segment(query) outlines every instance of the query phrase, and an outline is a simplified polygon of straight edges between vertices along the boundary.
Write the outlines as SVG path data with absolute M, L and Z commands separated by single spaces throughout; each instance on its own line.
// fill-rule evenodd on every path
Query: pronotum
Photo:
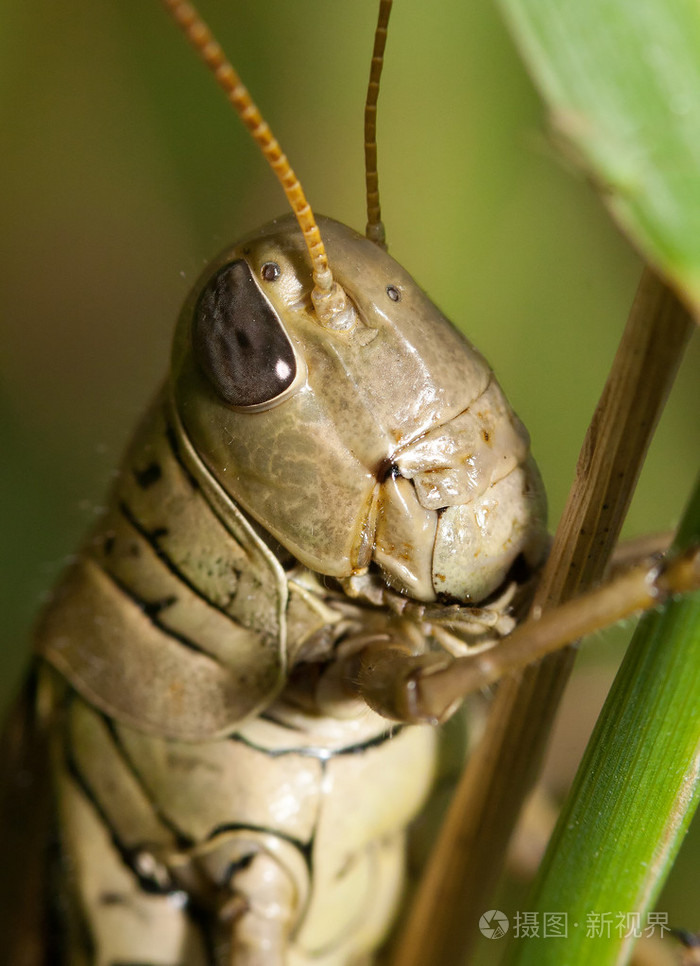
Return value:
M 423 246 L 431 251 L 433 254 L 437 251 L 440 262 L 444 263 L 448 257 L 445 252 L 446 247 L 455 249 L 457 246 L 450 245 L 445 246 L 441 238 L 434 236 L 429 243 L 426 243 L 425 239 L 423 239 Z M 265 220 L 266 214 L 273 214 L 278 210 L 279 206 L 275 200 L 271 208 L 268 208 L 265 214 L 255 213 L 248 221 L 249 227 L 252 227 L 257 223 Z M 46 293 L 53 293 L 55 290 L 52 285 L 48 285 L 45 293 L 46 302 L 41 313 L 37 314 L 51 315 L 54 307 L 54 302 L 52 299 L 52 295 Z M 465 256 L 462 254 L 461 257 L 455 259 L 455 260 L 452 264 L 457 266 L 456 270 L 453 266 L 453 272 L 460 277 L 462 287 L 464 284 L 464 277 L 465 273 L 464 268 L 464 264 Z M 87 293 L 84 298 L 91 302 L 94 297 L 92 293 L 92 287 L 96 284 L 93 279 L 87 278 L 83 280 L 83 291 Z M 406 119 L 403 124 L 404 130 L 408 125 L 409 119 L 412 126 L 416 122 L 414 118 L 414 112 L 410 111 L 410 116 L 408 110 L 405 106 L 403 109 L 397 109 Z M 141 32 L 134 25 L 134 21 L 125 16 L 126 23 L 121 25 L 123 30 L 128 31 L 132 30 L 137 34 Z M 230 172 L 223 178 L 224 184 L 221 193 L 225 190 L 230 193 L 232 182 L 236 179 L 231 177 Z M 158 15 L 158 12 L 156 11 L 153 22 L 149 21 L 150 27 L 154 32 L 162 30 L 163 27 L 160 21 L 156 24 L 155 19 Z M 370 26 L 373 20 L 373 13 L 369 11 L 367 13 L 367 39 L 372 31 Z M 94 338 L 94 330 L 99 331 L 101 326 L 99 320 L 92 319 L 93 332 L 89 334 L 89 338 Z M 41 265 L 51 261 L 46 251 L 42 260 L 34 259 L 34 268 L 36 269 L 37 262 Z M 336 209 L 330 201 L 326 203 L 321 202 L 321 209 L 325 208 L 335 214 Z M 323 141 L 327 140 L 322 127 L 315 125 L 310 128 L 312 133 L 316 130 L 321 131 L 321 140 Z M 542 371 L 549 373 L 551 368 L 551 364 L 549 361 L 548 364 L 543 367 Z M 231 232 L 228 225 L 226 225 L 225 232 L 226 236 L 235 234 L 235 232 Z M 131 335 L 131 344 L 133 345 L 136 338 L 141 336 L 139 332 L 135 335 Z M 93 27 L 97 28 L 96 24 L 89 24 L 83 29 L 88 30 Z M 311 140 L 311 136 L 307 130 L 305 137 L 305 142 Z M 361 58 L 363 72 L 365 67 L 366 58 L 359 57 Z M 110 26 L 114 29 L 118 29 L 119 24 L 112 23 Z M 111 243 L 107 240 L 103 241 L 103 247 L 105 247 Z M 469 120 L 465 118 L 464 126 L 468 128 Z M 419 270 L 415 262 L 413 266 L 414 271 L 418 272 Z M 321 15 L 319 11 L 314 11 L 313 14 L 317 17 Z M 398 239 L 397 241 L 396 249 L 392 241 L 392 249 L 398 250 Z M 282 6 L 278 12 L 279 17 L 282 18 Z M 496 283 L 493 288 L 500 289 L 500 283 Z M 194 77 L 197 68 L 192 68 L 192 76 Z M 415 196 L 420 196 L 419 190 L 414 190 Z M 111 258 L 108 253 L 106 260 L 111 263 Z M 61 84 L 56 85 L 56 90 L 61 90 Z M 206 154 L 215 154 L 219 152 L 207 151 Z M 417 169 L 421 166 L 416 161 L 415 168 Z M 144 326 L 148 325 L 148 320 L 144 320 L 143 325 Z M 390 115 L 390 109 L 388 107 L 386 110 L 387 115 Z M 241 190 L 236 184 L 235 189 L 237 192 Z M 385 147 L 384 152 L 385 156 L 389 151 Z M 49 271 L 53 272 L 55 270 L 52 265 Z M 46 16 L 50 15 L 50 11 L 45 11 Z M 268 42 L 265 38 L 264 43 L 260 45 L 263 46 Z M 394 40 L 393 40 L 397 47 L 400 43 Z M 329 89 L 333 89 L 333 85 L 329 83 Z M 536 343 L 538 340 L 532 338 L 532 342 Z M 109 110 L 105 110 L 105 114 L 110 114 Z M 41 355 L 39 355 L 39 364 L 41 364 Z M 292 153 L 291 146 L 287 149 Z M 532 347 L 534 356 L 534 353 L 535 346 L 533 345 Z M 495 29 L 491 23 L 490 26 L 491 29 Z M 462 246 L 461 251 L 463 253 L 465 249 Z M 510 197 L 513 198 L 512 188 Z M 253 82 L 250 84 L 256 89 Z M 76 340 L 72 340 L 75 346 Z M 96 260 L 100 261 L 103 259 L 99 258 Z M 475 274 L 479 276 L 478 270 Z M 368 46 L 368 39 L 365 44 Z M 50 255 L 53 257 L 53 250 Z M 359 159 L 359 149 L 358 151 L 358 161 Z M 115 244 L 112 239 L 111 244 Z M 560 241 L 557 241 L 557 245 L 559 245 Z M 493 356 L 493 351 L 489 354 Z M 600 232 L 604 231 L 601 227 Z M 24 277 L 26 281 L 26 272 Z M 109 349 L 104 351 L 108 353 Z M 668 521 L 662 520 L 661 522 L 666 522 Z M 76 14 L 80 14 L 78 10 Z M 133 16 L 137 16 L 135 12 Z M 277 24 L 278 30 L 279 28 L 279 24 Z M 401 96 L 405 96 L 403 92 Z M 418 138 L 418 140 L 422 140 L 422 138 Z M 90 150 L 86 147 L 86 151 Z M 88 245 L 88 248 L 93 247 Z M 469 31 L 465 31 L 467 34 Z M 332 60 L 334 58 L 328 58 Z M 222 229 L 222 235 L 224 230 Z M 394 233 L 392 230 L 392 236 Z M 78 300 L 76 297 L 76 303 Z M 104 234 L 109 234 L 108 232 Z M 124 405 L 123 403 L 119 405 Z

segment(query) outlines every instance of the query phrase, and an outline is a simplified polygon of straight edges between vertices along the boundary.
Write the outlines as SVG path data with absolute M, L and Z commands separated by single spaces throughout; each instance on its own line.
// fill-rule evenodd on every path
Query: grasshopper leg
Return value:
M 234 894 L 230 907 L 232 922 L 230 964 L 237 966 L 284 966 L 287 962 L 286 954 L 295 906 L 295 897 L 293 884 L 281 867 L 271 856 L 262 851 L 256 854 L 232 876 L 230 886 Z M 225 908 L 220 915 L 226 916 Z
M 356 691 L 376 711 L 388 717 L 412 723 L 439 722 L 449 717 L 464 697 L 494 683 L 507 674 L 534 662 L 582 637 L 635 614 L 662 605 L 669 597 L 700 589 L 700 548 L 696 547 L 667 561 L 641 564 L 611 579 L 599 587 L 548 611 L 533 614 L 512 633 L 491 649 L 474 655 L 454 659 L 434 653 L 414 657 L 399 641 L 389 639 L 372 643 L 349 661 L 345 669 L 347 687 Z

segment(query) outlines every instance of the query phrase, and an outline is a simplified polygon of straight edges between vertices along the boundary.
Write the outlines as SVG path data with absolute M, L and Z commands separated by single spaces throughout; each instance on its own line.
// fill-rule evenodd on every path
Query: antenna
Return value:
M 355 320 L 355 312 L 344 291 L 332 277 L 325 248 L 315 218 L 298 179 L 267 123 L 209 28 L 192 4 L 184 0 L 162 0 L 163 4 L 212 73 L 278 178 L 299 224 L 310 256 L 314 283 L 311 297 L 319 323 L 328 328 L 343 329 L 353 327 Z
M 373 53 L 365 107 L 365 125 L 364 129 L 367 215 L 366 237 L 383 249 L 386 249 L 385 231 L 381 216 L 378 184 L 376 128 L 377 106 L 388 26 L 393 0 L 380 0 L 378 19 L 375 32 Z

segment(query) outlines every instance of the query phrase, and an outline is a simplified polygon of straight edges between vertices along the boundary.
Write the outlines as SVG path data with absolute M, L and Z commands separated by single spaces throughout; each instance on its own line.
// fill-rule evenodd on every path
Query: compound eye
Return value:
M 279 318 L 254 279 L 249 266 L 242 258 L 222 267 L 212 278 L 201 293 L 195 309 L 193 333 L 193 344 L 198 363 L 220 397 L 231 406 L 244 408 L 262 407 L 275 401 L 291 387 L 297 377 L 297 362 L 292 345 Z

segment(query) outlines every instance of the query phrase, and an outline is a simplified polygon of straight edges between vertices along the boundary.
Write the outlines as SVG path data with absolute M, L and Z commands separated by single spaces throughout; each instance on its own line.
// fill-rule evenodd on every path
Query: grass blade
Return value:
M 625 934 L 638 922 L 638 931 L 652 925 L 648 918 L 698 803 L 698 773 L 700 766 L 700 594 L 670 602 L 662 611 L 647 615 L 640 625 L 609 695 L 548 850 L 530 911 L 541 925 L 547 913 L 565 913 L 568 919 L 567 936 L 519 938 L 510 961 L 514 966 L 574 966 L 594 962 L 600 966 L 626 962 L 636 936 Z M 680 528 L 678 545 L 700 540 L 700 480 Z
M 533 76 L 548 100 L 554 129 L 596 181 L 610 210 L 647 259 L 689 297 L 697 312 L 700 301 L 700 5 L 691 0 L 518 0 L 500 0 Z

